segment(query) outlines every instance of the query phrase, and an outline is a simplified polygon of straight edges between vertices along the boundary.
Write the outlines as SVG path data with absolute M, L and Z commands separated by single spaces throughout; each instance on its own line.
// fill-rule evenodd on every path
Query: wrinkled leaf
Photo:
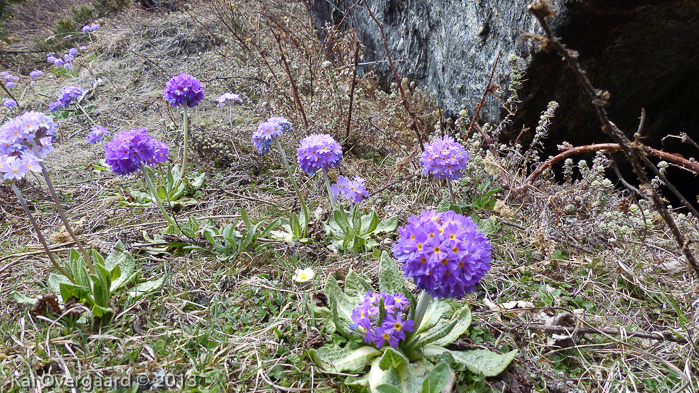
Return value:
M 165 281 L 166 276 L 164 275 L 159 278 L 155 280 L 147 281 L 139 284 L 135 286 L 128 291 L 128 294 L 133 297 L 139 296 L 144 294 L 158 289 L 162 287 Z
M 350 372 L 361 371 L 373 359 L 382 354 L 381 352 L 370 346 L 361 346 L 354 350 L 346 348 L 336 347 L 329 347 L 325 346 L 314 350 L 310 350 L 309 353 L 316 364 L 324 370 L 330 372 Z
M 444 389 L 451 378 L 452 372 L 449 366 L 445 363 L 441 362 L 431 370 L 427 378 L 423 382 L 422 389 L 422 393 L 440 393 Z
M 424 356 L 430 358 L 436 358 L 440 356 L 445 352 L 449 352 L 457 363 L 464 365 L 470 371 L 475 374 L 481 374 L 487 377 L 496 376 L 506 369 L 518 352 L 516 349 L 510 352 L 503 354 L 498 354 L 494 352 L 486 350 L 450 351 L 442 347 L 434 345 L 426 345 L 423 351 Z

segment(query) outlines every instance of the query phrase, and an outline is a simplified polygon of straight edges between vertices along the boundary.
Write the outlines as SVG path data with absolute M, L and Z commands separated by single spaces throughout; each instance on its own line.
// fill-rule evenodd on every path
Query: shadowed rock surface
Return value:
M 575 144 L 605 141 L 588 98 L 571 72 L 556 54 L 542 51 L 530 40 L 522 38 L 522 33 L 541 33 L 539 25 L 526 8 L 529 0 L 431 1 L 368 0 L 373 13 L 383 23 L 389 47 L 400 74 L 435 92 L 439 103 L 451 115 L 466 106 L 471 116 L 480 99 L 498 51 L 502 53 L 493 81 L 507 88 L 509 67 L 507 60 L 512 53 L 525 59 L 527 80 L 520 96 L 523 100 L 515 121 L 516 133 L 525 124 L 533 128 L 548 101 L 555 100 L 561 103 L 550 131 L 549 143 L 552 147 L 565 140 Z M 568 46 L 579 51 L 581 60 L 595 86 L 611 92 L 610 113 L 613 120 L 629 134 L 636 130 L 641 107 L 647 110 L 646 143 L 658 145 L 661 137 L 670 133 L 686 132 L 699 137 L 699 114 L 695 92 L 699 91 L 699 2 L 686 0 L 646 1 L 611 0 L 553 1 L 557 14 L 550 24 Z M 366 49 L 366 61 L 384 61 L 386 57 L 378 27 L 363 7 L 356 7 L 348 13 L 347 7 L 356 2 L 339 0 L 309 0 L 309 7 L 321 24 L 329 22 L 356 29 Z M 501 104 L 490 96 L 481 113 L 480 120 L 494 122 L 501 118 Z M 388 65 L 384 62 L 371 66 L 387 84 L 393 81 Z

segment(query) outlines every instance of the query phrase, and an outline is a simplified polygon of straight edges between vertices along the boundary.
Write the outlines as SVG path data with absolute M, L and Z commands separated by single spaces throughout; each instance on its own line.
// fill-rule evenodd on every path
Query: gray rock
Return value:
M 555 100 L 561 104 L 551 128 L 549 143 L 554 146 L 564 140 L 577 144 L 604 139 L 588 98 L 571 72 L 555 53 L 541 51 L 532 41 L 522 38 L 522 33 L 542 33 L 539 25 L 527 9 L 528 0 L 433 0 L 368 0 L 373 13 L 383 23 L 389 48 L 401 76 L 435 92 L 439 104 L 451 115 L 466 107 L 471 115 L 481 97 L 498 51 L 503 51 L 493 80 L 505 90 L 508 84 L 508 57 L 513 53 L 525 59 L 526 82 L 520 96 L 523 100 L 513 128 L 517 133 L 525 123 L 533 129 L 548 101 Z M 646 133 L 652 143 L 668 133 L 686 132 L 698 134 L 699 115 L 696 94 L 699 89 L 699 1 L 681 0 L 650 1 L 596 0 L 554 0 L 553 5 L 558 15 L 550 22 L 557 35 L 561 36 L 568 46 L 579 51 L 581 61 L 596 87 L 611 91 L 610 114 L 615 122 L 630 133 L 635 132 L 641 107 L 648 112 Z M 366 60 L 382 62 L 371 66 L 386 84 L 393 83 L 378 27 L 363 7 L 355 7 L 346 18 L 347 8 L 356 0 L 308 0 L 311 12 L 315 14 L 319 23 L 339 23 L 357 30 L 366 49 Z M 500 102 L 489 96 L 479 118 L 483 122 L 499 121 L 502 115 Z

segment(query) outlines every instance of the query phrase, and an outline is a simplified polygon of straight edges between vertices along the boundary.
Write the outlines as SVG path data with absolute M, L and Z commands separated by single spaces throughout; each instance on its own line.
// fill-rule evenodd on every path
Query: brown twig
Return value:
M 347 122 L 345 136 L 345 140 L 349 139 L 353 105 L 354 90 L 355 90 L 359 58 L 359 52 L 361 45 L 358 39 L 357 39 L 355 51 L 354 56 L 354 68 L 352 76 L 352 80 L 350 92 L 350 98 L 348 110 Z
M 535 16 L 544 31 L 546 38 L 542 38 L 546 44 L 555 48 L 578 78 L 584 88 L 591 97 L 593 106 L 602 125 L 602 131 L 608 135 L 619 145 L 632 166 L 633 170 L 640 181 L 641 185 L 640 189 L 649 194 L 654 204 L 655 208 L 661 216 L 668 227 L 690 266 L 694 269 L 695 274 L 699 277 L 699 265 L 689 247 L 689 242 L 680 231 L 662 200 L 656 189 L 652 186 L 643 166 L 656 168 L 646 157 L 643 145 L 637 139 L 632 142 L 626 136 L 610 119 L 606 110 L 610 96 L 608 92 L 594 87 L 578 61 L 579 54 L 575 51 L 567 49 L 553 33 L 545 19 L 555 14 L 547 0 L 536 0 L 528 6 L 529 11 Z M 660 179 L 667 184 L 667 180 Z
M 511 325 L 499 322 L 479 321 L 473 321 L 471 326 L 486 326 L 493 327 L 497 329 L 510 331 L 515 330 L 535 330 L 550 333 L 560 333 L 572 335 L 575 334 L 595 334 L 618 335 L 622 335 L 626 337 L 635 337 L 663 341 L 669 341 L 684 344 L 688 342 L 685 338 L 678 337 L 671 332 L 655 332 L 651 333 L 639 331 L 628 331 L 624 329 L 602 328 L 569 327 L 561 326 L 549 326 L 534 324 L 515 324 Z
M 384 30 L 384 26 L 382 22 L 379 22 L 371 10 L 367 0 L 363 0 L 369 14 L 379 28 L 382 38 L 383 45 L 385 49 L 387 58 L 401 95 L 403 104 L 413 121 L 411 125 L 416 134 L 418 142 L 422 151 L 425 151 L 424 142 L 426 137 L 418 118 L 417 114 L 412 109 L 402 86 L 402 82 L 391 57 L 390 52 Z
M 501 55 L 501 50 L 499 50 L 489 76 L 488 82 L 482 96 L 480 101 L 476 107 L 474 115 L 471 121 L 468 129 L 466 135 L 467 140 L 470 136 L 473 128 L 481 111 L 485 100 L 492 87 L 492 81 L 499 59 Z M 479 128 L 479 130 L 483 136 L 486 142 L 490 147 L 492 144 L 492 139 Z
M 558 154 L 545 162 L 536 169 L 527 179 L 522 187 L 526 187 L 542 174 L 545 170 L 554 164 L 564 159 L 574 155 L 599 151 L 605 151 L 614 152 L 623 150 L 620 144 L 616 143 L 603 143 L 574 147 Z M 643 151 L 647 154 L 672 162 L 685 169 L 699 175 L 699 163 L 684 158 L 684 157 L 646 146 L 643 146 Z M 525 191 L 521 187 L 520 191 Z
M 290 82 L 295 103 L 301 113 L 305 128 L 307 131 L 309 128 L 309 124 L 301 101 L 299 96 L 297 87 L 285 56 L 280 37 L 278 35 L 273 29 L 270 29 L 276 41 L 277 41 L 280 52 L 280 60 L 284 66 Z

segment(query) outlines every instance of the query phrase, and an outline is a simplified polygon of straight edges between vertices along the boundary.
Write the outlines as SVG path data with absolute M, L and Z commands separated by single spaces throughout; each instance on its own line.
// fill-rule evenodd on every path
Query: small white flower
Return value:
M 307 282 L 313 279 L 315 275 L 315 273 L 311 268 L 307 268 L 305 269 L 296 269 L 295 274 L 293 278 L 294 281 L 301 282 Z

